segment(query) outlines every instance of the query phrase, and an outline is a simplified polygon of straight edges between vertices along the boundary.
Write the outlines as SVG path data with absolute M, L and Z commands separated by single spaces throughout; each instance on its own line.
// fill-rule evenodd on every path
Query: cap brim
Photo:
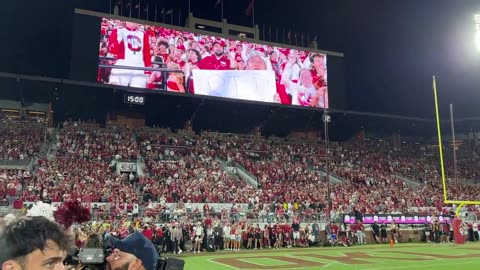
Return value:
M 112 236 L 109 236 L 107 239 L 112 247 L 122 250 L 123 248 L 123 244 L 124 244 L 122 240 L 119 239 Z

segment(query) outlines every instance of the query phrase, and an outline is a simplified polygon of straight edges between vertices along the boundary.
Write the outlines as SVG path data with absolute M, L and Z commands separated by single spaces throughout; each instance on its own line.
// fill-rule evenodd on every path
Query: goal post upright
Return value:
M 437 128 L 437 132 L 439 148 L 439 157 L 441 169 L 441 175 L 444 197 L 444 204 L 453 204 L 462 205 L 462 207 L 466 205 L 480 205 L 480 201 L 460 200 L 459 199 L 455 200 L 449 199 L 447 188 L 447 184 L 446 179 L 444 162 L 443 153 L 443 147 L 441 131 L 441 127 L 439 111 L 438 98 L 437 92 L 436 79 L 433 75 L 433 87 L 435 106 L 436 122 Z
M 440 121 L 437 91 L 436 82 L 435 76 L 433 76 L 433 90 L 434 94 L 435 110 L 436 117 L 437 133 L 438 138 L 439 154 L 441 170 L 441 175 L 443 190 L 444 203 L 446 203 L 448 200 L 446 185 L 446 180 L 444 164 L 443 153 L 443 146 L 441 132 L 441 126 Z
M 433 76 L 433 87 L 435 107 L 436 120 L 439 151 L 439 157 L 441 169 L 441 175 L 443 191 L 444 203 L 445 205 L 449 204 L 453 205 L 457 205 L 454 218 L 452 223 L 455 243 L 460 244 L 465 244 L 465 238 L 462 232 L 463 222 L 460 215 L 462 208 L 468 205 L 480 205 L 480 201 L 474 201 L 462 200 L 461 201 L 457 194 L 457 200 L 450 200 L 448 196 L 446 176 L 445 173 L 445 168 L 443 154 L 443 147 L 441 131 L 441 125 L 439 113 L 438 97 L 437 93 L 437 89 L 435 76 Z M 454 132 L 453 123 L 452 124 L 452 132 Z M 451 116 L 452 118 L 452 111 Z

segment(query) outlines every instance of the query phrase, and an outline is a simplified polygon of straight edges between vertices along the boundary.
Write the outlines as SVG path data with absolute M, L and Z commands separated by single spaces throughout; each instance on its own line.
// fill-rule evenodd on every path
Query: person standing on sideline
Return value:
M 473 230 L 474 240 L 475 242 L 479 241 L 479 226 L 477 222 L 475 221 L 473 224 Z
M 379 242 L 380 244 L 380 228 L 377 222 L 376 220 L 372 226 L 372 231 L 374 239 L 378 245 Z
M 357 237 L 357 244 L 360 245 L 365 245 L 365 237 L 364 226 L 360 220 L 357 220 L 357 233 L 356 231 Z
M 381 225 L 380 226 L 381 241 L 383 244 L 388 242 L 387 239 L 388 238 L 387 231 L 387 226 L 384 221 L 383 221 Z

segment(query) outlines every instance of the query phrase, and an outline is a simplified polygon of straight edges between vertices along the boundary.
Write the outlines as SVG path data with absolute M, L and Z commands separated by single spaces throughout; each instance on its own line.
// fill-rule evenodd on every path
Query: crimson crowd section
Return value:
M 301 212 L 307 214 L 325 213 L 330 197 L 335 214 L 350 213 L 355 210 L 365 213 L 446 213 L 439 169 L 437 148 L 427 144 L 405 143 L 398 149 L 392 147 L 388 142 L 373 140 L 342 142 L 331 142 L 329 152 L 329 170 L 334 178 L 329 195 L 325 176 L 327 153 L 323 143 L 291 138 L 268 138 L 246 135 L 205 132 L 198 134 L 187 132 L 173 132 L 168 129 L 152 128 L 131 129 L 116 127 L 107 127 L 91 122 L 65 121 L 56 132 L 46 132 L 46 125 L 37 120 L 21 120 L 2 117 L 0 157 L 1 161 L 32 160 L 31 170 L 0 169 L 0 196 L 5 204 L 21 206 L 25 202 L 48 198 L 54 202 L 77 198 L 83 202 L 110 202 L 113 210 L 131 209 L 135 203 L 145 206 L 157 201 L 156 207 L 161 208 L 167 203 L 250 203 L 253 213 L 258 215 L 274 212 L 278 214 Z M 458 155 L 464 157 L 458 161 L 458 178 L 471 180 L 460 180 L 457 188 L 453 183 L 453 164 L 447 160 L 448 193 L 460 200 L 479 200 L 475 178 L 479 178 L 479 160 L 474 151 L 465 144 L 459 148 Z M 142 165 L 132 182 L 128 173 L 119 174 L 114 168 L 117 161 L 132 161 Z M 251 179 L 258 181 L 258 188 L 242 179 L 226 167 L 245 170 Z

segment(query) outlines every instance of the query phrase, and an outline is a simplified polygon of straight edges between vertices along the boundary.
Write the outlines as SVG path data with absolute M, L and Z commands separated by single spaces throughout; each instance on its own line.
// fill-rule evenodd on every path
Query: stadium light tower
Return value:
M 474 17 L 476 31 L 475 36 L 475 44 L 478 50 L 480 51 L 480 14 L 475 14 Z

